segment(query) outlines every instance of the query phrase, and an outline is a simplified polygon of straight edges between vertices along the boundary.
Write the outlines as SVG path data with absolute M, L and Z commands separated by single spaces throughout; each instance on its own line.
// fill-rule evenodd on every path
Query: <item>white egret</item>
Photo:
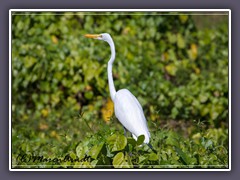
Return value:
M 150 138 L 150 132 L 149 132 L 145 116 L 144 115 L 143 110 L 139 102 L 136 98 L 129 90 L 125 89 L 121 89 L 116 92 L 113 80 L 112 71 L 112 66 L 115 59 L 115 48 L 114 43 L 111 37 L 108 33 L 104 33 L 102 34 L 86 34 L 85 37 L 90 38 L 106 41 L 110 46 L 111 50 L 111 57 L 108 63 L 107 72 L 108 70 L 108 79 L 110 94 L 112 100 L 114 104 L 115 115 L 124 127 L 125 128 L 130 132 L 135 140 L 137 140 L 138 136 L 142 135 L 146 136 L 145 137 L 144 143 L 149 144 Z

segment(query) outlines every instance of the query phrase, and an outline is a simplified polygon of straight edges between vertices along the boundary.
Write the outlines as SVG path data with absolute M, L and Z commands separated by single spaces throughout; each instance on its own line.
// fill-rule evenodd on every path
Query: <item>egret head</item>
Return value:
M 85 37 L 90 38 L 96 39 L 100 40 L 107 41 L 107 42 L 112 39 L 110 35 L 107 33 L 103 33 L 101 34 L 86 34 Z

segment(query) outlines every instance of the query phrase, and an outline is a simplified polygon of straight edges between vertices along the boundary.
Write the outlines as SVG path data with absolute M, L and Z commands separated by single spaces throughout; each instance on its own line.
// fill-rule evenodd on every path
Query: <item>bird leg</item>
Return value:
M 153 152 L 157 154 L 157 151 L 153 149 L 152 145 L 149 143 L 147 143 L 148 146 Z

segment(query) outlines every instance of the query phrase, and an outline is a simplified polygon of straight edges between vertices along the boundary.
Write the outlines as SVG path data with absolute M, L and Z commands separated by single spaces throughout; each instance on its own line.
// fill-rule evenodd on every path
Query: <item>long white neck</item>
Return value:
M 116 94 L 116 92 L 113 80 L 112 70 L 112 66 L 115 59 L 115 48 L 114 43 L 112 39 L 110 39 L 107 41 L 110 46 L 111 50 L 111 57 L 109 61 L 108 62 L 108 81 L 110 93 L 110 95 L 113 102 Z

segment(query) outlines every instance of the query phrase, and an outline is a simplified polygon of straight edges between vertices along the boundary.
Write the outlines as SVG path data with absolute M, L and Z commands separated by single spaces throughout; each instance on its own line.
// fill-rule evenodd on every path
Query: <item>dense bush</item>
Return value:
M 127 138 L 123 135 L 105 128 L 104 131 L 100 131 L 94 135 L 88 136 L 80 143 L 69 146 L 68 144 L 62 143 L 61 145 L 61 149 L 57 149 L 58 143 L 49 144 L 46 150 L 46 146 L 41 147 L 41 142 L 32 142 L 28 145 L 24 144 L 21 145 L 22 151 L 18 152 L 18 156 L 14 156 L 14 168 L 20 168 L 23 164 L 25 168 L 37 168 L 41 167 L 50 168 L 64 168 L 68 167 L 73 168 L 157 168 L 228 168 L 228 150 L 223 146 L 227 146 L 228 140 L 227 133 L 217 129 L 210 129 L 205 133 L 200 133 L 194 134 L 188 141 L 172 131 L 161 130 L 163 131 L 156 131 L 152 133 L 153 138 L 152 141 L 154 150 L 152 150 L 146 145 L 140 146 L 144 140 L 144 136 L 140 136 L 137 141 L 129 137 Z M 66 141 L 70 142 L 66 137 L 62 137 Z M 224 145 L 220 143 L 225 142 Z
M 101 128 L 112 124 L 99 125 L 105 121 L 109 123 L 109 117 L 113 115 L 113 106 L 109 98 L 106 67 L 110 52 L 108 44 L 100 41 L 86 39 L 82 36 L 87 33 L 100 33 L 107 32 L 111 34 L 114 40 L 116 49 L 116 60 L 113 67 L 113 73 L 116 89 L 127 88 L 137 97 L 142 105 L 149 123 L 150 128 L 154 129 L 154 124 L 159 128 L 161 124 L 171 119 L 177 122 L 192 123 L 196 121 L 202 122 L 208 127 L 222 128 L 224 136 L 228 134 L 223 128 L 227 128 L 228 118 L 228 28 L 227 23 L 218 26 L 214 29 L 197 29 L 191 15 L 159 15 L 152 13 L 148 15 L 136 13 L 103 13 L 99 14 L 85 13 L 49 13 L 45 15 L 41 13 L 19 14 L 15 13 L 12 17 L 12 135 L 13 147 L 21 147 L 12 151 L 15 156 L 28 150 L 35 151 L 41 146 L 52 141 L 62 142 L 61 133 L 64 137 L 71 136 L 71 144 L 59 152 L 51 151 L 53 156 L 65 154 L 69 149 L 73 150 L 77 143 L 87 136 L 91 136 L 98 131 L 102 132 Z M 192 153 L 206 152 L 204 135 L 201 135 L 200 145 L 196 144 L 195 149 L 181 150 L 182 146 L 171 146 L 169 151 L 168 145 L 164 146 L 162 151 L 151 156 L 156 158 L 162 156 L 161 153 L 170 151 L 176 155 L 176 163 L 191 165 L 201 164 L 197 156 Z M 108 150 L 107 145 L 108 140 L 98 140 L 99 146 L 96 150 L 99 154 L 103 147 Z M 185 161 L 182 154 L 190 152 L 194 160 Z M 158 137 L 170 136 L 167 132 L 162 131 L 153 133 Z M 225 164 L 227 155 L 223 154 L 222 160 L 216 160 L 216 164 Z M 170 159 L 166 160 L 157 159 L 158 163 L 175 164 Z M 115 155 L 103 154 L 107 157 L 106 161 L 110 163 Z M 140 159 L 131 161 L 129 165 L 140 164 Z M 49 157 L 46 147 L 42 147 L 40 154 L 46 153 Z M 124 150 L 118 155 L 121 159 L 126 158 Z M 219 157 L 209 153 L 204 158 Z M 39 144 L 35 149 L 31 149 L 36 140 Z M 214 145 L 213 149 L 220 141 L 211 142 Z M 128 147 L 132 144 L 127 142 L 123 149 Z M 84 118 L 78 118 L 79 114 L 84 114 Z M 160 137 L 152 142 L 161 141 Z M 222 143 L 226 146 L 226 138 Z M 189 134 L 198 132 L 192 130 Z M 191 144 L 191 138 L 186 142 Z M 105 139 L 111 135 L 104 135 Z M 150 163 L 148 159 L 143 162 Z M 88 139 L 82 142 L 88 143 Z M 91 158 L 96 159 L 94 154 Z M 97 142 L 97 138 L 92 139 Z M 118 128 L 119 124 L 115 123 Z

